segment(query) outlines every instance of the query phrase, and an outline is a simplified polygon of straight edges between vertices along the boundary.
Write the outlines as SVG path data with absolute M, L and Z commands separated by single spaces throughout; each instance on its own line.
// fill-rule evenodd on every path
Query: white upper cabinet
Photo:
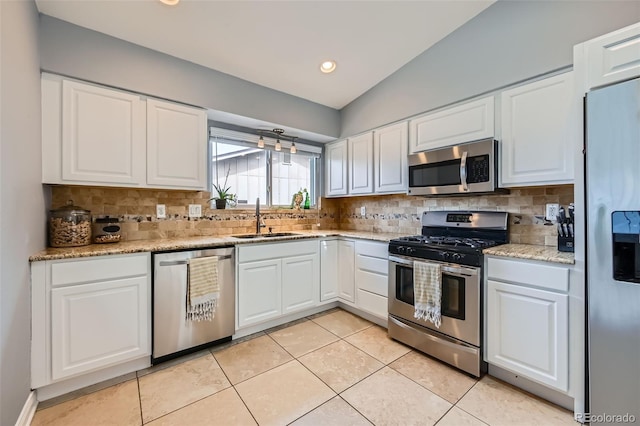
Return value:
M 372 193 L 374 188 L 373 181 L 373 132 L 369 132 L 349 139 L 348 138 L 349 161 L 349 194 L 367 194 Z
M 144 103 L 138 95 L 76 82 L 64 80 L 61 87 L 61 100 L 57 97 L 43 99 L 43 114 L 51 113 L 47 109 L 61 110 L 61 121 L 58 126 L 62 132 L 55 135 L 47 135 L 43 126 L 43 142 L 61 134 L 58 151 L 54 157 L 44 156 L 43 165 L 47 165 L 52 158 L 60 158 L 61 173 L 58 177 L 61 181 L 72 183 L 77 182 L 143 185 L 145 180 L 145 128 Z M 52 91 L 56 94 L 57 88 L 43 88 L 43 97 Z M 42 85 L 52 83 L 46 80 Z
M 589 89 L 633 78 L 640 75 L 640 24 L 635 24 L 597 38 L 585 43 L 587 59 L 587 83 Z
M 147 103 L 147 183 L 152 186 L 206 189 L 207 143 L 207 118 L 204 110 L 164 101 L 149 99 Z
M 142 98 L 137 94 L 72 80 L 45 73 L 42 77 L 42 129 L 43 183 L 179 189 L 206 189 L 207 157 L 207 135 L 206 112 L 201 109 L 164 101 Z
M 411 154 L 419 152 L 452 145 L 458 143 L 468 142 L 481 139 L 494 137 L 494 98 L 491 96 L 421 116 L 410 120 L 410 143 L 409 150 Z
M 500 187 L 573 183 L 574 175 L 572 150 L 579 126 L 576 108 L 580 108 L 580 98 L 574 95 L 573 73 L 569 72 L 503 91 L 501 95 L 501 127 L 502 131 L 501 144 L 501 160 Z
M 347 195 L 348 191 L 347 180 L 347 167 L 348 163 L 347 154 L 347 139 L 327 144 L 325 150 L 325 161 L 326 183 L 325 196 L 332 196 Z
M 407 162 L 408 140 L 408 122 L 404 122 L 378 129 L 374 131 L 374 172 L 375 180 L 374 189 L 376 193 L 391 193 L 406 192 L 407 186 L 407 173 L 408 167 Z

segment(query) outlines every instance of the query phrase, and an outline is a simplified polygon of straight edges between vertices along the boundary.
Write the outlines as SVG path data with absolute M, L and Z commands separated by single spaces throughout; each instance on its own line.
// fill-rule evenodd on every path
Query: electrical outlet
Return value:
M 201 205 L 197 204 L 189 204 L 189 213 L 188 213 L 190 218 L 198 218 L 202 216 L 201 207 Z
M 163 204 L 157 204 L 156 207 L 156 216 L 158 219 L 162 219 L 166 218 L 166 206 Z
M 546 211 L 545 218 L 550 221 L 556 221 L 559 210 L 559 204 L 555 203 L 548 203 L 550 204 L 546 204 Z
M 360 209 L 360 214 L 363 218 L 366 214 L 366 208 L 365 206 L 361 206 Z

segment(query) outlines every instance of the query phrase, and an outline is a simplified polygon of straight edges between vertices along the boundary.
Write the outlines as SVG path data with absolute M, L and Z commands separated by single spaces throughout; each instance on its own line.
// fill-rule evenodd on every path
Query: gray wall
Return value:
M 502 1 L 495 3 L 465 25 L 419 56 L 343 109 L 341 136 L 348 136 L 484 93 L 542 74 L 571 65 L 574 45 L 617 29 L 640 21 L 640 1 Z
M 340 129 L 340 112 L 334 109 L 277 91 L 146 48 L 41 14 L 40 23 L 41 65 L 43 70 L 173 100 L 239 115 L 330 136 L 337 137 Z
M 34 1 L 0 1 L 0 198 L 0 420 L 1 425 L 14 425 L 30 392 L 30 286 L 28 257 L 45 247 L 45 198 L 41 181 L 41 128 L 39 56 L 38 51 L 38 14 Z

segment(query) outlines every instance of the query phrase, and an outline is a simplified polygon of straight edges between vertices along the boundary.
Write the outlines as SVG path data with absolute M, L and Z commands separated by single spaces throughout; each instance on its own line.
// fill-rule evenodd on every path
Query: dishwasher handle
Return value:
M 177 261 L 163 261 L 159 262 L 159 266 L 168 266 L 183 265 L 187 265 L 189 262 L 189 260 L 179 260 Z M 233 255 L 227 255 L 223 256 L 218 256 L 218 260 L 224 260 L 231 259 Z

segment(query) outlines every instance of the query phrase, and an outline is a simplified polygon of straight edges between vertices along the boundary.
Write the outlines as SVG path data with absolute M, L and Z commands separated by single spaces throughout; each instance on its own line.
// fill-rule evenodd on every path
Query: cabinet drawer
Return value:
M 569 289 L 569 269 L 565 267 L 560 267 L 537 263 L 533 263 L 529 261 L 487 258 L 487 274 L 489 278 L 504 281 L 534 286 L 562 292 L 567 292 Z
M 387 297 L 388 291 L 388 274 L 383 275 L 364 270 L 356 269 L 355 280 L 356 288 L 366 290 L 381 296 Z
M 100 281 L 144 275 L 148 273 L 150 265 L 149 252 L 144 254 L 120 256 L 114 257 L 108 256 L 88 259 L 69 261 L 51 262 L 51 283 L 52 287 L 81 283 Z
M 388 314 L 388 298 L 375 294 L 369 292 L 358 288 L 357 293 L 357 306 L 361 309 L 374 315 L 387 320 Z
M 363 241 L 357 240 L 355 248 L 356 254 L 360 255 L 361 254 L 367 256 L 380 258 L 386 260 L 388 257 L 388 244 L 386 243 Z
M 388 260 L 364 255 L 360 254 L 356 254 L 356 265 L 357 269 L 362 270 L 368 271 L 384 275 L 388 275 Z
M 238 246 L 238 263 L 295 256 L 311 254 L 315 254 L 319 252 L 319 241 L 315 239 L 309 240 L 292 242 L 264 243 Z

